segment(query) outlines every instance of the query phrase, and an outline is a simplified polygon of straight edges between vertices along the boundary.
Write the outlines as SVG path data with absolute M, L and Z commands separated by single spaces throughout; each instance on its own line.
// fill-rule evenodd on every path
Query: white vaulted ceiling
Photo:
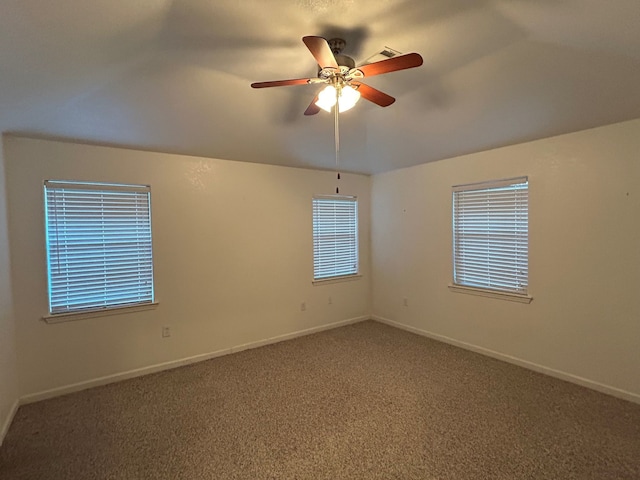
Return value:
M 0 131 L 234 160 L 329 169 L 334 164 L 332 116 L 323 112 L 308 118 L 302 114 L 319 87 L 308 85 L 252 90 L 251 82 L 313 76 L 317 73 L 314 59 L 300 39 L 307 34 L 347 39 L 346 53 L 361 62 L 387 46 L 404 53 L 419 52 L 425 60 L 422 67 L 365 79 L 367 83 L 397 98 L 396 103 L 385 109 L 364 101 L 341 117 L 342 162 L 346 171 L 374 173 L 640 117 L 640 0 L 631 0 L 189 0 L 2 0 L 0 7 Z

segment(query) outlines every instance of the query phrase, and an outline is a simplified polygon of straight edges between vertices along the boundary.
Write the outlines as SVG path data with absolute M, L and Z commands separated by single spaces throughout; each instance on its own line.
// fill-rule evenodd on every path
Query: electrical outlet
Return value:
M 171 336 L 171 330 L 169 326 L 164 326 L 162 329 L 162 337 L 166 338 Z
M 302 311 L 306 311 L 306 302 L 302 302 L 300 305 L 300 310 Z
M 328 298 L 328 304 L 331 305 L 332 305 L 333 301 L 332 303 L 332 298 L 330 295 Z
M 404 307 L 408 307 L 408 299 L 409 298 L 405 297 L 403 299 L 403 305 Z

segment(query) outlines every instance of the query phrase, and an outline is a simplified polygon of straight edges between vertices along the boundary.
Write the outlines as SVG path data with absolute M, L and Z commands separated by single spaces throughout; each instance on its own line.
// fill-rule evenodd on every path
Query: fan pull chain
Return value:
M 338 102 L 339 100 L 340 90 L 339 86 L 336 86 L 336 102 L 334 108 L 334 126 L 335 148 L 336 167 L 337 175 L 337 180 L 340 180 L 339 161 L 339 106 Z M 336 188 L 336 194 L 339 194 L 339 187 L 337 183 Z

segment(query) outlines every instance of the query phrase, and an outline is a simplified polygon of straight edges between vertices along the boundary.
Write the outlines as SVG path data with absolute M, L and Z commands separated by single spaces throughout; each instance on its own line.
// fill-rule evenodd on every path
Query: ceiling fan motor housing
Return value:
M 339 54 L 334 54 L 336 61 L 340 67 L 346 67 L 349 69 L 351 69 L 355 67 L 355 61 L 350 57 L 345 55 Z
M 335 38 L 328 40 L 328 44 L 337 62 L 340 67 L 346 67 L 349 69 L 355 68 L 355 61 L 351 57 L 342 54 L 342 52 L 346 46 L 346 40 L 339 38 Z
M 318 77 L 325 79 L 328 79 L 332 77 L 337 73 L 344 76 L 352 69 L 355 68 L 355 61 L 350 57 L 341 53 L 346 45 L 345 40 L 338 38 L 333 38 L 327 42 L 335 58 L 336 62 L 340 68 L 338 72 L 331 68 L 324 68 L 320 67 L 318 71 Z

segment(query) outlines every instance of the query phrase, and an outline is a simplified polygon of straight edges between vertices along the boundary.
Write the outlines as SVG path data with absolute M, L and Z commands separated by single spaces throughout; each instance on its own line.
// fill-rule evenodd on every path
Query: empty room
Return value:
M 4 0 L 0 7 L 0 479 L 116 479 L 640 479 L 640 2 L 636 0 L 284 0 L 235 2 L 224 0 Z

